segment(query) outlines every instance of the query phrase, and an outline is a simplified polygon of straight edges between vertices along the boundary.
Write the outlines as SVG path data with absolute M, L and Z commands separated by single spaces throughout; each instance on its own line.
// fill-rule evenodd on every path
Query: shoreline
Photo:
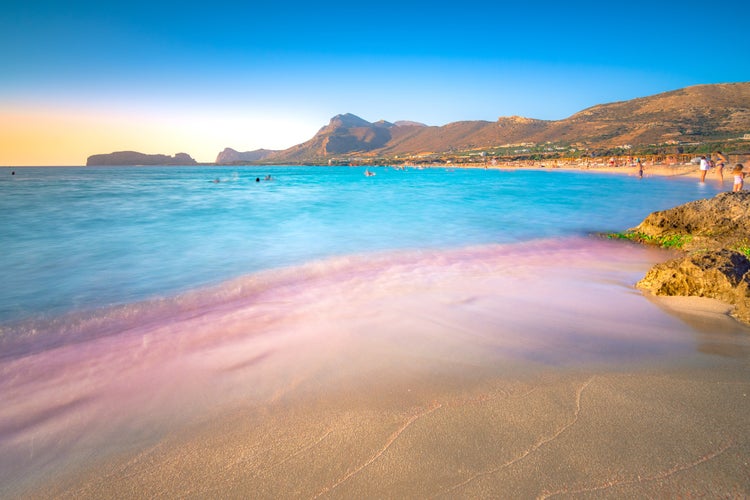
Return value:
M 632 277 L 665 254 L 659 250 L 581 239 L 557 243 L 431 253 L 415 252 L 400 261 L 387 254 L 377 262 L 341 262 L 337 272 L 288 279 L 264 293 L 154 325 L 140 325 L 123 334 L 32 356 L 0 369 L 29 376 L 29 384 L 4 393 L 30 403 L 49 404 L 44 395 L 54 391 L 56 407 L 38 411 L 35 425 L 12 441 L 13 454 L 4 453 L 5 467 L 46 452 L 56 454 L 68 439 L 75 453 L 50 471 L 40 466 L 30 484 L 6 485 L 5 495 L 47 498 L 99 498 L 125 495 L 315 497 L 541 496 L 599 490 L 651 496 L 670 491 L 686 493 L 750 492 L 742 462 L 750 446 L 748 427 L 750 337 L 731 318 L 717 317 L 728 329 L 702 332 L 654 305 L 632 289 Z M 23 422 L 23 416 L 5 415 L 9 422 Z
M 484 163 L 447 165 L 441 164 L 431 164 L 423 168 L 441 168 L 503 170 L 530 169 L 537 170 L 559 170 L 598 173 L 613 173 L 631 176 L 637 176 L 638 172 L 635 166 L 611 166 L 604 164 L 582 165 L 576 162 L 548 161 L 535 161 L 531 162 L 513 162 L 505 163 L 499 162 L 493 166 Z M 666 165 L 662 164 L 650 164 L 646 162 L 644 166 L 644 177 L 652 176 L 671 177 L 691 177 L 700 178 L 700 171 L 697 165 L 685 164 Z M 717 171 L 714 167 L 708 173 L 706 180 L 713 179 L 719 180 Z M 724 167 L 724 181 L 729 180 L 729 167 Z M 420 168 L 418 167 L 410 166 L 406 168 Z
M 451 164 L 439 163 L 419 165 L 412 164 L 396 165 L 389 164 L 375 165 L 337 165 L 333 167 L 349 168 L 360 168 L 364 167 L 377 168 L 397 168 L 418 169 L 423 168 L 504 170 L 509 169 L 538 169 L 588 171 L 592 172 L 637 173 L 634 165 L 611 166 L 603 163 L 583 163 L 576 161 L 554 160 L 544 161 L 540 160 L 530 161 L 498 162 L 494 164 L 484 163 L 465 163 Z M 188 168 L 235 168 L 239 167 L 260 168 L 299 167 L 319 167 L 324 170 L 332 167 L 327 165 L 294 165 L 280 164 L 276 165 L 254 164 L 227 165 L 221 164 L 198 164 L 196 165 L 107 165 L 96 166 L 74 165 L 26 166 L 0 166 L 7 170 L 27 168 L 31 169 L 80 168 L 94 169 L 99 167 L 108 168 L 164 168 L 171 169 L 183 167 Z M 697 165 L 687 164 L 668 164 L 644 162 L 644 176 L 648 174 L 665 176 L 669 177 L 674 176 L 693 175 L 699 178 L 700 172 Z M 730 169 L 727 165 L 724 169 L 726 177 Z M 716 168 L 712 168 L 708 175 L 715 173 Z

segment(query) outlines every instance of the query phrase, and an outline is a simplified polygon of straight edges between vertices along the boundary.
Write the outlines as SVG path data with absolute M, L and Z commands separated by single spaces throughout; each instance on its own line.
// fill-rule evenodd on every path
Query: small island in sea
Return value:
M 120 151 L 107 154 L 96 154 L 88 157 L 86 166 L 125 166 L 148 165 L 152 166 L 161 165 L 197 165 L 197 162 L 189 155 L 185 153 L 177 153 L 173 156 L 161 154 L 146 154 L 134 151 Z

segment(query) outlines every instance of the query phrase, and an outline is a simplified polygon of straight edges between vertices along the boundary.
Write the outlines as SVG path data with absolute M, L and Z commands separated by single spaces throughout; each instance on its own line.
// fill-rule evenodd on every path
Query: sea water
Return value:
M 169 295 L 222 282 L 241 275 L 323 259 L 328 257 L 402 249 L 448 249 L 481 244 L 508 243 L 609 231 L 622 231 L 638 224 L 648 213 L 695 199 L 713 196 L 718 188 L 690 180 L 601 175 L 557 171 L 409 169 L 375 168 L 376 176 L 366 177 L 362 167 L 90 167 L 82 168 L 33 168 L 3 169 L 0 178 L 0 243 L 4 255 L 0 274 L 0 324 L 41 316 L 47 317 Z
M 89 167 L 0 169 L 0 244 L 3 250 L 0 289 L 0 496 L 22 496 L 56 477 L 64 477 L 112 457 L 145 449 L 182 426 L 237 406 L 262 408 L 278 403 L 361 394 L 377 407 L 379 397 L 402 393 L 407 407 L 427 398 L 445 382 L 457 387 L 468 377 L 493 376 L 532 366 L 557 367 L 682 358 L 699 354 L 748 356 L 747 331 L 732 323 L 689 324 L 661 310 L 632 287 L 651 265 L 668 257 L 662 251 L 590 236 L 634 227 L 650 212 L 716 194 L 723 187 L 691 180 L 546 170 L 372 169 L 377 175 L 367 177 L 361 167 Z

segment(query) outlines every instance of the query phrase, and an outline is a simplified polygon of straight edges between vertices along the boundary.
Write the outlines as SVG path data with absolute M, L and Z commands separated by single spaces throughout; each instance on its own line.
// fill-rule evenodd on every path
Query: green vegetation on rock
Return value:
M 743 240 L 736 243 L 731 249 L 743 254 L 750 259 L 750 243 L 747 239 L 743 239 Z
M 622 233 L 611 233 L 606 236 L 611 239 L 624 239 L 645 244 L 649 244 L 672 249 L 681 249 L 693 240 L 693 236 L 689 234 L 675 234 L 654 236 L 640 231 L 629 231 Z
M 733 305 L 732 316 L 750 325 L 750 191 L 720 193 L 712 199 L 698 200 L 667 210 L 652 213 L 637 227 L 626 232 L 609 235 L 611 239 L 625 239 L 641 243 L 658 245 L 667 248 L 679 249 L 685 252 L 682 256 L 654 266 L 637 284 L 638 288 L 660 295 L 676 295 L 705 297 L 717 299 Z

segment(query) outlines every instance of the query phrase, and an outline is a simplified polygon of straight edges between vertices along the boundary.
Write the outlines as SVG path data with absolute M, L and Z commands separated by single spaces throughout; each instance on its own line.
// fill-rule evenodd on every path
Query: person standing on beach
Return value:
M 733 192 L 737 192 L 742 191 L 744 184 L 744 178 L 745 174 L 743 171 L 743 164 L 737 164 L 732 171 L 734 178 Z
M 724 167 L 727 162 L 727 159 L 720 150 L 715 152 L 716 161 L 717 173 L 719 176 L 721 181 L 723 182 L 723 171 Z
M 639 157 L 636 162 L 638 170 L 638 174 L 639 178 L 643 178 L 644 169 L 642 160 Z
M 700 161 L 700 165 L 701 177 L 700 182 L 705 182 L 705 177 L 710 167 L 708 161 L 705 156 L 701 156 Z

